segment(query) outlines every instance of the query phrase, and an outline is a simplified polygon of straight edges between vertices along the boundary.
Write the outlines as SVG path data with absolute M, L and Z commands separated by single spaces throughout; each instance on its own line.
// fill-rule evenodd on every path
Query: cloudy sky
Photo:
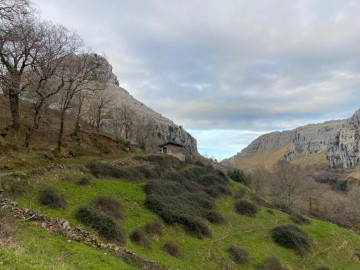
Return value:
M 304 124 L 350 117 L 360 106 L 360 1 L 340 0 L 182 0 L 75 0 L 34 0 L 41 12 L 42 17 L 79 32 L 87 46 L 97 53 L 104 53 L 112 65 L 121 85 L 142 102 L 190 131 L 198 140 L 198 148 L 202 154 L 220 159 L 234 155 L 259 135 L 270 131 L 291 129 Z

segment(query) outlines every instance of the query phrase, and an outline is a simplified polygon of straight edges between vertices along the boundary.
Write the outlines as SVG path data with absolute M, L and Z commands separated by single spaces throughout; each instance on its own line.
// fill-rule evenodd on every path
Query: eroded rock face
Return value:
M 328 148 L 327 155 L 331 167 L 342 167 L 346 168 L 358 164 L 360 161 L 360 109 L 347 121 L 347 124 L 342 127 L 339 132 L 331 147 Z
M 176 124 L 169 119 L 156 112 L 141 102 L 136 99 L 126 90 L 114 84 L 109 83 L 107 89 L 114 94 L 114 99 L 119 106 L 127 106 L 134 115 L 134 122 L 130 135 L 131 139 L 136 140 L 137 129 L 146 129 L 150 128 L 149 132 L 146 133 L 147 141 L 147 150 L 152 151 L 156 151 L 158 145 L 162 144 L 169 141 L 175 142 L 184 145 L 187 150 L 192 153 L 197 153 L 197 140 L 181 126 Z M 111 132 L 112 130 L 110 122 L 107 126 L 103 127 Z
M 245 156 L 257 151 L 267 149 L 278 149 L 287 146 L 287 151 L 283 158 L 287 160 L 292 160 L 300 155 L 309 155 L 325 151 L 331 167 L 348 167 L 360 163 L 360 109 L 351 118 L 343 120 L 330 121 L 319 124 L 312 124 L 297 128 L 291 131 L 275 132 L 263 135 L 256 139 L 251 144 L 241 151 L 240 155 Z

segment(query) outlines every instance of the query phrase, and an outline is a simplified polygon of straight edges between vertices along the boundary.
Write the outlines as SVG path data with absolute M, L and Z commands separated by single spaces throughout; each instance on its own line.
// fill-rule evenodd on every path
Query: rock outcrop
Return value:
M 120 108 L 125 106 L 131 110 L 134 120 L 130 134 L 131 139 L 139 141 L 143 138 L 137 138 L 140 136 L 146 139 L 145 145 L 148 150 L 155 150 L 157 146 L 166 142 L 171 141 L 184 145 L 189 152 L 196 153 L 197 151 L 197 140 L 189 134 L 182 126 L 177 125 L 169 119 L 156 112 L 141 102 L 137 100 L 126 90 L 110 82 L 107 90 L 114 94 L 114 99 Z M 105 124 L 105 128 L 112 132 L 111 122 Z
M 328 148 L 327 155 L 331 167 L 342 167 L 346 168 L 360 163 L 360 110 L 358 110 L 348 121 L 347 119 L 347 124 L 342 127 L 338 133 L 332 145 Z
M 238 154 L 242 156 L 247 156 L 257 151 L 269 149 L 276 150 L 284 147 L 288 147 L 283 159 L 292 160 L 299 156 L 309 155 L 325 151 L 331 167 L 348 167 L 360 163 L 360 110 L 358 110 L 350 119 L 330 121 L 319 124 L 312 124 L 300 127 L 290 131 L 274 132 L 262 135 L 256 139 Z

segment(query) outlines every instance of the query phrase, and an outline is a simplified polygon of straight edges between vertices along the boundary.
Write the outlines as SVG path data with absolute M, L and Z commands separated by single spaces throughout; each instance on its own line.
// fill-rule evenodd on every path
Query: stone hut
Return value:
M 165 154 L 173 156 L 177 158 L 182 161 L 185 161 L 186 154 L 187 152 L 185 146 L 181 144 L 173 142 L 168 142 L 158 146 L 161 154 Z

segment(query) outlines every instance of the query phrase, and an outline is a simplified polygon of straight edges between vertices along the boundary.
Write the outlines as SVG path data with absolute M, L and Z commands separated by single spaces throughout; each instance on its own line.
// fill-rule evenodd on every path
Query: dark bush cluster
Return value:
M 138 229 L 136 230 L 134 230 L 130 235 L 130 240 L 139 245 L 143 247 L 148 247 L 149 245 L 149 241 L 146 235 L 143 230 Z
M 96 209 L 100 210 L 109 215 L 116 218 L 123 218 L 123 215 L 122 208 L 119 202 L 115 199 L 111 197 L 105 196 L 98 196 L 92 201 L 91 206 L 92 206 Z
M 267 258 L 265 262 L 262 264 L 257 266 L 256 269 L 259 270 L 286 270 L 282 265 L 278 258 L 274 256 Z
M 134 159 L 142 162 L 146 162 L 152 165 L 152 166 L 156 166 L 161 168 L 164 170 L 178 170 L 184 168 L 185 164 L 185 163 L 174 157 L 167 155 L 144 155 L 140 156 L 135 156 Z
M 295 213 L 291 215 L 290 216 L 290 220 L 297 224 L 302 225 L 306 225 L 311 224 L 310 220 L 308 219 L 304 216 L 300 214 L 296 213 Z
M 239 246 L 233 245 L 228 250 L 230 257 L 235 263 L 239 264 L 243 264 L 247 263 L 249 259 L 249 255 L 247 251 Z
M 118 224 L 112 218 L 96 209 L 89 206 L 84 206 L 79 208 L 76 214 L 76 218 L 81 222 L 86 225 L 93 228 L 95 230 L 103 237 L 109 240 L 113 240 L 122 244 L 126 242 L 126 234 L 123 228 Z
M 145 187 L 145 191 L 147 195 L 146 202 L 146 207 L 159 215 L 167 224 L 180 224 L 191 234 L 199 238 L 202 238 L 211 235 L 210 230 L 204 220 L 214 223 L 219 223 L 223 222 L 223 217 L 218 211 L 215 204 L 215 198 L 231 194 L 228 181 L 225 175 L 220 171 L 209 166 L 207 167 L 195 168 L 190 170 L 172 171 L 168 171 L 164 172 L 161 178 L 157 180 L 153 180 L 148 182 Z
M 235 203 L 235 211 L 243 215 L 251 217 L 255 216 L 258 210 L 258 207 L 249 201 L 245 200 L 237 200 Z
M 41 192 L 39 198 L 39 203 L 47 206 L 53 208 L 57 209 L 65 207 L 67 204 L 67 203 L 63 195 L 58 193 L 56 190 L 50 187 L 45 187 Z
M 119 165 L 108 164 L 104 163 L 97 162 L 93 162 L 88 164 L 88 167 L 90 171 L 95 177 L 100 178 L 107 178 L 105 177 L 123 179 L 129 180 L 138 181 L 144 180 L 144 176 L 137 168 L 131 167 L 123 167 Z
M 245 185 L 249 185 L 250 184 L 250 180 L 249 177 L 247 177 L 243 171 L 238 169 L 231 169 L 233 170 L 229 170 L 227 174 L 228 174 L 228 177 L 234 181 L 241 183 Z
M 91 178 L 89 177 L 83 177 L 79 178 L 76 182 L 76 184 L 80 185 L 81 186 L 87 186 L 91 185 Z
M 302 229 L 297 226 L 293 224 L 289 224 L 285 225 L 281 225 L 276 227 L 272 230 L 272 237 L 275 242 L 281 246 L 288 248 L 293 249 L 301 254 L 302 254 L 309 250 L 310 248 L 310 244 L 308 236 Z
M 164 244 L 163 249 L 165 252 L 172 256 L 176 258 L 181 258 L 182 256 L 182 255 L 179 248 L 177 244 L 173 242 L 168 242 Z
M 5 193 L 16 196 L 21 196 L 26 194 L 26 193 L 29 189 L 29 183 L 27 179 L 23 176 L 6 176 L 8 177 L 4 177 L 0 183 L 0 189 L 1 189 L 6 192 Z
M 161 236 L 163 232 L 164 226 L 160 221 L 155 221 L 147 223 L 144 227 L 145 232 L 149 235 L 154 236 Z

